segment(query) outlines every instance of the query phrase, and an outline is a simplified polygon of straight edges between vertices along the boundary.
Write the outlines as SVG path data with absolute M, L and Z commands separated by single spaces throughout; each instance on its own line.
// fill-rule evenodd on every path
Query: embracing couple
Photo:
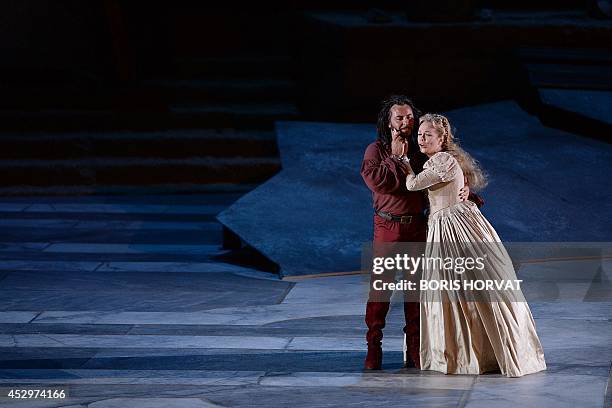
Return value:
M 483 269 L 478 271 L 478 279 L 503 280 L 516 280 L 516 275 L 511 261 L 497 233 L 479 210 L 482 200 L 473 192 L 485 186 L 486 178 L 477 162 L 459 146 L 453 135 L 448 119 L 442 115 L 430 114 L 421 115 L 408 97 L 395 95 L 382 102 L 377 125 L 377 140 L 367 147 L 361 169 L 362 178 L 373 193 L 374 219 L 374 243 L 423 243 L 422 247 L 415 245 L 412 256 L 459 258 L 469 256 L 487 260 Z M 518 377 L 546 369 L 543 351 L 529 307 L 520 292 L 500 292 L 488 301 L 468 299 L 460 289 L 448 288 L 442 290 L 421 292 L 419 299 L 410 299 L 404 291 L 405 339 L 404 353 L 406 366 L 452 374 L 479 374 L 490 371 L 499 371 L 508 377 Z M 395 270 L 381 275 L 372 274 L 365 319 L 368 329 L 366 337 L 368 350 L 364 369 L 376 370 L 382 367 L 382 340 L 391 292 L 375 290 L 374 280 L 395 281 Z M 422 280 L 452 280 L 457 277 L 456 272 L 433 265 L 422 268 Z

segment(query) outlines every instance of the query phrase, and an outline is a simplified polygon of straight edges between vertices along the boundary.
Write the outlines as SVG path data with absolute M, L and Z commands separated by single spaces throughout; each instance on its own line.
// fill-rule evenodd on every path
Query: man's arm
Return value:
M 478 208 L 482 207 L 484 204 L 485 203 L 483 198 L 477 194 L 472 192 L 469 192 L 468 200 L 472 201 L 473 202 L 477 205 Z
M 406 169 L 402 162 L 392 156 L 382 159 L 376 144 L 371 144 L 366 150 L 361 168 L 361 175 L 369 189 L 375 192 L 383 194 L 390 194 L 405 191 Z

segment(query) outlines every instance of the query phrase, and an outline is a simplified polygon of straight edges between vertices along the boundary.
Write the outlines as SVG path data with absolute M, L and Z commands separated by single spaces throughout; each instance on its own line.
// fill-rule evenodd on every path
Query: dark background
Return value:
M 512 98 L 548 125 L 606 140 L 610 124 L 542 104 L 537 91 L 548 88 L 609 91 L 612 86 L 612 27 L 603 10 L 609 2 L 561 1 L 357 1 L 290 1 L 209 3 L 200 1 L 155 2 L 136 0 L 26 0 L 2 2 L 0 46 L 0 165 L 3 193 L 53 191 L 54 186 L 78 186 L 75 191 L 94 192 L 101 186 L 163 185 L 221 183 L 258 183 L 279 170 L 273 134 L 274 120 L 296 120 L 374 122 L 380 99 L 392 92 L 409 94 L 424 111 L 440 111 Z M 237 167 L 229 163 L 238 157 L 252 159 Z M 188 166 L 184 159 L 199 158 Z

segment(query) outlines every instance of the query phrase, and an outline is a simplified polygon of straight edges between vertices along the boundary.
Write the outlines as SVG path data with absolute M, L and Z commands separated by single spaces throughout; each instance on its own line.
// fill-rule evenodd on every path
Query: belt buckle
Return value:
M 388 221 L 393 221 L 393 216 L 391 214 L 383 212 L 384 211 L 379 211 L 377 214 L 384 219 Z
M 412 219 L 412 215 L 408 215 L 410 216 L 401 216 L 400 219 L 400 223 L 403 224 L 411 223 Z

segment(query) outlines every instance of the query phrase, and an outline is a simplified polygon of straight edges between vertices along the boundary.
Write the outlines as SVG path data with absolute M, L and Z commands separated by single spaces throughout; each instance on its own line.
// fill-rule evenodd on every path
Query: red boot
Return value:
M 365 320 L 368 330 L 366 337 L 368 347 L 368 351 L 364 366 L 365 370 L 380 370 L 382 366 L 382 359 L 383 355 L 381 343 L 382 344 L 383 333 L 382 330 L 385 326 L 385 321 L 389 308 L 389 302 L 369 302 L 367 303 Z
M 414 368 L 421 369 L 420 360 L 420 340 L 419 336 L 412 336 L 406 339 L 406 356 L 407 358 L 405 364 L 405 368 Z
M 382 349 L 381 345 L 368 344 L 368 350 L 364 365 L 364 370 L 381 370 L 382 366 Z
M 406 358 L 405 367 L 410 368 L 414 367 L 420 369 L 420 307 L 418 302 L 404 302 L 404 312 L 406 324 L 404 331 L 406 338 Z

